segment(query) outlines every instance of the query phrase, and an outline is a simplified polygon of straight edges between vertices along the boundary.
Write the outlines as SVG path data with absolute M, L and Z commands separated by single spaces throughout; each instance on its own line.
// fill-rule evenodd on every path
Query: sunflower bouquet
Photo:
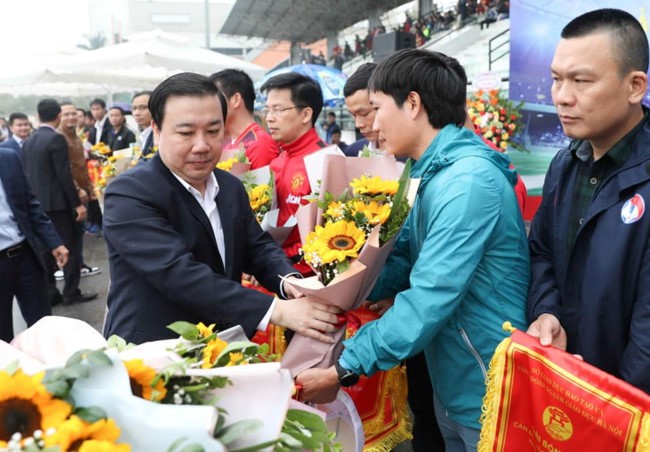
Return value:
M 232 339 L 222 351 L 228 362 L 211 358 L 222 345 L 211 326 L 175 322 L 172 326 L 188 339 L 149 342 L 135 347 L 114 336 L 108 342 L 89 326 L 75 319 L 47 317 L 17 337 L 12 346 L 0 340 L 0 368 L 7 366 L 0 374 L 0 449 L 28 451 L 109 451 L 124 452 L 134 450 L 198 451 L 248 448 L 252 450 L 273 447 L 277 450 L 338 450 L 322 418 L 315 414 L 296 410 L 287 410 L 293 383 L 288 371 L 280 369 L 278 363 L 245 364 L 272 359 L 258 348 L 256 353 L 247 345 L 240 347 Z M 169 354 L 169 344 L 181 342 L 190 356 L 158 361 L 157 350 Z M 197 355 L 203 360 L 203 349 L 208 349 L 209 362 L 222 368 L 203 369 Z M 104 342 L 99 350 L 78 350 L 79 343 L 97 345 Z M 55 364 L 70 350 L 77 350 L 64 364 Z M 36 370 L 47 366 L 47 372 Z
M 405 197 L 408 183 L 409 169 L 399 181 L 392 179 L 386 180 L 378 176 L 363 175 L 350 181 L 351 196 L 348 190 L 336 199 L 330 192 L 324 192 L 323 200 L 318 203 L 322 211 L 323 225 L 317 225 L 314 231 L 308 234 L 301 251 L 304 259 L 314 270 L 324 286 L 330 284 L 338 274 L 345 272 L 349 267 L 352 259 L 358 258 L 362 248 L 375 228 L 379 231 L 379 246 L 386 244 L 397 232 L 403 223 L 410 209 Z
M 306 295 L 313 296 L 346 312 L 354 310 L 369 294 L 391 250 L 394 239 L 408 215 L 410 208 L 407 195 L 411 191 L 410 162 L 401 168 L 392 156 L 380 156 L 372 158 L 355 158 L 333 155 L 326 155 L 324 162 L 318 203 L 313 203 L 297 213 L 302 241 L 302 257 L 314 270 L 316 276 L 288 282 Z M 332 365 L 340 351 L 345 329 L 332 333 L 336 344 L 324 344 L 296 334 L 283 355 L 282 362 L 295 375 L 310 367 L 327 367 Z
M 490 141 L 504 152 L 510 146 L 518 149 L 520 146 L 512 141 L 513 137 L 522 130 L 523 126 L 521 121 L 522 117 L 520 110 L 524 102 L 516 104 L 505 97 L 502 91 L 497 89 L 486 91 L 480 90 L 471 95 L 467 102 L 468 113 L 472 122 L 479 129 L 483 137 Z
M 242 180 L 248 194 L 250 205 L 259 223 L 262 223 L 266 214 L 271 210 L 273 202 L 274 186 L 272 175 L 271 175 L 268 183 L 262 183 L 248 182 L 245 177 Z
M 127 444 L 117 442 L 122 432 L 113 419 L 109 418 L 101 407 L 76 405 L 71 395 L 71 390 L 75 380 L 89 373 L 88 367 L 94 362 L 106 363 L 107 358 L 100 352 L 76 353 L 69 359 L 64 368 L 45 373 L 44 371 L 31 375 L 24 373 L 15 362 L 7 368 L 0 371 L 0 447 L 10 451 L 66 451 L 71 450 L 83 452 L 106 450 L 121 452 L 128 452 L 132 448 Z

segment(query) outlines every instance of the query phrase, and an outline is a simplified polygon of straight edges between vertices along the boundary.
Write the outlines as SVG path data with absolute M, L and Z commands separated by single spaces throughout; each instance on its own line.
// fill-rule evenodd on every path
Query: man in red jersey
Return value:
M 327 146 L 318 136 L 314 127 L 323 105 L 322 91 L 314 80 L 301 74 L 291 72 L 271 77 L 260 89 L 267 94 L 266 107 L 263 111 L 266 116 L 270 135 L 279 145 L 280 155 L 271 162 L 271 167 L 275 180 L 277 202 L 279 210 L 278 225 L 283 225 L 297 211 L 303 196 L 310 194 L 312 190 L 307 175 L 303 158 Z M 301 258 L 299 252 L 301 244 L 298 228 L 294 228 L 282 246 L 286 254 L 294 263 L 295 268 L 304 275 L 311 273 L 311 269 Z
M 224 145 L 224 152 L 243 149 L 248 159 L 251 163 L 251 169 L 255 169 L 269 164 L 279 153 L 277 144 L 265 130 L 256 122 L 253 114 L 255 97 L 254 85 L 250 77 L 244 71 L 233 69 L 226 69 L 213 74 L 210 77 L 225 95 L 227 100 L 228 115 L 226 121 L 226 133 L 229 138 Z

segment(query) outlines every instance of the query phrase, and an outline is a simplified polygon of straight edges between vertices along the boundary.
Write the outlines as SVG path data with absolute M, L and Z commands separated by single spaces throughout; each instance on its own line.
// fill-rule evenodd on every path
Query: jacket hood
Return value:
M 413 166 L 411 172 L 412 177 L 421 179 L 420 187 L 424 186 L 441 169 L 452 164 L 462 158 L 473 157 L 483 158 L 492 162 L 506 177 L 513 187 L 517 181 L 516 172 L 510 168 L 510 160 L 508 156 L 489 148 L 476 133 L 465 128 L 450 124 L 441 129 L 420 158 Z

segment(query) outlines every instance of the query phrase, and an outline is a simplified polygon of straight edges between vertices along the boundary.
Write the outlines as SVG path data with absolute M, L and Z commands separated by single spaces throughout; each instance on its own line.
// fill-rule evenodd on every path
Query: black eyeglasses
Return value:
M 307 108 L 307 106 L 290 106 L 292 107 L 278 108 L 271 108 L 273 109 L 266 107 L 261 109 L 261 113 L 265 116 L 269 116 L 270 115 L 276 117 L 283 112 L 292 109 L 300 109 Z

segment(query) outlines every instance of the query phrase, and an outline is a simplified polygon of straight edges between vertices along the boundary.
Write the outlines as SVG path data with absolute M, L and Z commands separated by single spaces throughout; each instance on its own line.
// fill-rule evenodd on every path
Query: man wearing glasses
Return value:
M 269 132 L 273 139 L 278 142 L 280 153 L 270 164 L 274 176 L 279 212 L 278 225 L 283 225 L 297 211 L 303 196 L 310 194 L 311 190 L 303 159 L 307 155 L 317 151 L 327 146 L 318 136 L 314 127 L 323 105 L 322 91 L 317 83 L 309 77 L 295 73 L 284 73 L 271 78 L 261 86 L 261 91 L 267 93 L 266 108 L 262 110 L 266 116 Z M 301 245 L 298 228 L 295 228 L 282 245 L 285 254 L 294 262 L 294 267 L 304 275 L 312 273 L 310 267 L 302 261 L 299 252 Z

